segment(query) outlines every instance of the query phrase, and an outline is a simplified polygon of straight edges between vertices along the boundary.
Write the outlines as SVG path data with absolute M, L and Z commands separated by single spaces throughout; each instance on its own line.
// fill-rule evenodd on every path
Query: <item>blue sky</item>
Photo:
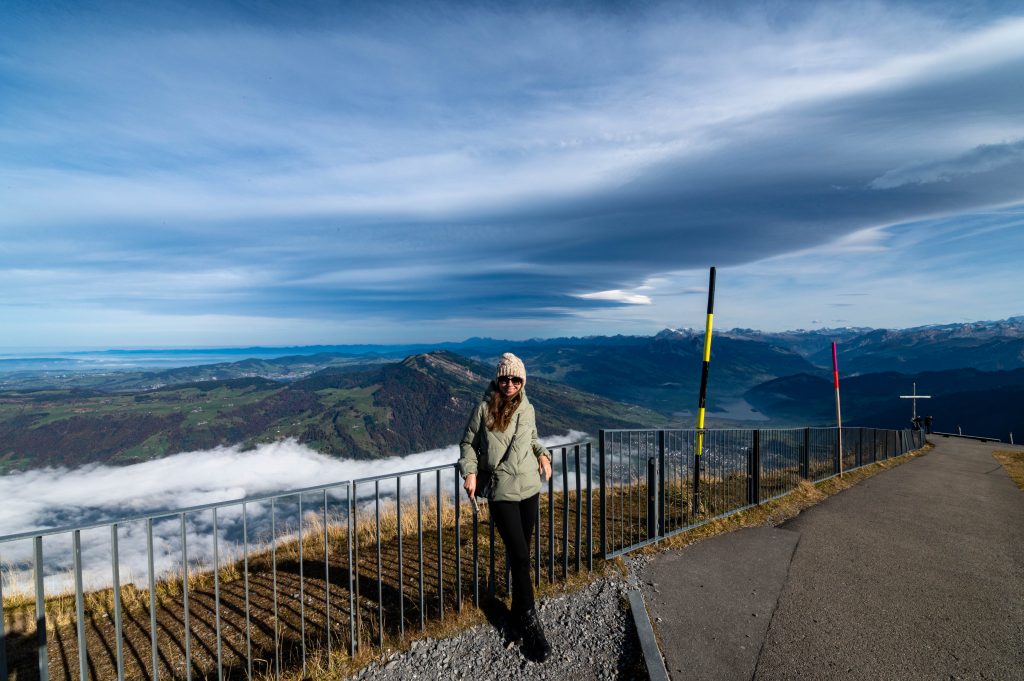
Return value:
M 1015 3 L 722 3 L 709 10 L 700 3 L 282 3 L 7 2 L 0 11 L 0 204 L 0 347 L 218 346 L 457 340 L 475 335 L 515 338 L 656 331 L 665 327 L 702 327 L 708 265 L 719 267 L 715 326 L 779 329 L 848 326 L 900 327 L 1024 315 L 1024 11 Z

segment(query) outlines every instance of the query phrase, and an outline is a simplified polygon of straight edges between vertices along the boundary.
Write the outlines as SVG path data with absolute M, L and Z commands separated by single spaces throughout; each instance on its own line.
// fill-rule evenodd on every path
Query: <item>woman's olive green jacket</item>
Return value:
M 551 456 L 539 442 L 536 427 L 535 410 L 527 398 L 523 387 L 522 400 L 505 432 L 493 431 L 487 428 L 487 398 L 472 411 L 460 444 L 459 468 L 463 477 L 476 473 L 483 466 L 493 469 L 494 501 L 522 501 L 540 492 L 542 485 L 538 468 L 540 456 Z M 511 444 L 511 448 L 507 461 L 499 463 Z

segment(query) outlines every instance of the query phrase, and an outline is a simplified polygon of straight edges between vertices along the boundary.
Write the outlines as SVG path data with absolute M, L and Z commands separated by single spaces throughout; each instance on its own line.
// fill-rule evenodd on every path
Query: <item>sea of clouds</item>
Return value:
M 327 488 L 277 499 L 272 514 L 270 501 L 250 501 L 245 506 L 246 541 L 251 547 L 268 546 L 271 537 L 279 542 L 295 535 L 300 518 L 323 517 L 325 509 L 332 518 L 344 512 L 350 481 L 454 464 L 458 457 L 458 446 L 375 460 L 338 459 L 327 457 L 291 439 L 244 450 L 237 446 L 177 454 L 165 458 L 127 466 L 92 465 L 76 469 L 46 468 L 0 476 L 0 537 L 64 527 L 95 525 L 80 532 L 81 560 L 85 589 L 109 587 L 113 580 L 111 523 L 117 523 L 118 565 L 120 582 L 146 585 L 149 577 L 146 517 L 153 518 L 154 576 L 180 572 L 185 550 L 191 571 L 214 563 L 214 511 L 201 510 L 180 514 L 176 510 L 313 487 Z M 0 566 L 4 595 L 32 592 L 33 586 L 33 539 L 0 542 Z M 44 571 L 47 594 L 73 589 L 73 533 L 61 532 L 43 537 Z M 243 549 L 243 508 L 241 503 L 217 507 L 216 548 L 220 563 L 240 557 Z M 372 513 L 374 495 L 379 491 L 386 503 L 394 504 L 395 476 L 376 482 L 364 482 L 356 488 L 360 505 Z M 441 470 L 442 496 L 451 500 L 457 492 L 453 467 Z M 541 440 L 548 447 L 586 439 L 586 433 L 574 431 Z M 435 495 L 439 475 L 431 471 L 420 478 L 423 498 Z M 417 478 L 416 474 L 401 476 L 402 498 L 415 497 Z

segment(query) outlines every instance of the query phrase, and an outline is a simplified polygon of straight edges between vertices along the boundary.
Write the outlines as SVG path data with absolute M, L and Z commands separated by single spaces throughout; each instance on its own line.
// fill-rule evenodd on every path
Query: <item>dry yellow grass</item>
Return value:
M 1020 489 L 1024 491 L 1024 452 L 1000 450 L 993 453 L 994 458 L 1005 468 L 1009 476 Z

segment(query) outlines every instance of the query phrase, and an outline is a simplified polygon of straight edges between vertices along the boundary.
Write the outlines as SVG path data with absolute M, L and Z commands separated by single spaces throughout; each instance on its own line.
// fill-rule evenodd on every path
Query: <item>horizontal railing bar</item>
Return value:
M 394 478 L 403 477 L 420 474 L 431 473 L 441 470 L 452 468 L 456 465 L 455 462 L 428 467 L 405 470 L 373 476 L 354 479 L 353 482 L 359 485 L 383 481 Z
M 456 467 L 458 462 L 447 463 L 423 468 L 405 470 L 373 476 L 354 479 L 353 482 L 357 484 L 370 483 L 401 477 L 406 477 L 418 474 L 434 473 L 440 470 Z M 584 445 L 588 441 L 583 441 L 578 443 L 560 444 L 546 448 L 552 450 L 570 447 L 578 445 Z
M 320 492 L 337 487 L 347 487 L 353 481 L 342 481 L 305 488 L 245 497 L 164 511 L 155 513 L 124 517 L 81 525 L 76 525 L 42 529 L 8 535 L 0 536 L 0 543 L 65 533 L 77 530 L 85 530 L 108 527 L 114 524 L 123 524 L 173 516 L 254 502 L 266 501 L 315 492 Z
M 711 428 L 700 429 L 694 428 L 640 428 L 636 429 L 603 429 L 606 434 L 613 434 L 622 433 L 626 434 L 663 432 L 668 433 L 695 433 L 699 432 L 708 433 L 723 433 L 748 432 L 756 429 L 746 428 L 729 428 L 725 429 Z M 805 428 L 766 428 L 761 431 L 769 430 L 775 432 L 803 431 Z M 819 427 L 811 427 L 812 429 L 831 430 L 835 427 L 821 426 Z

